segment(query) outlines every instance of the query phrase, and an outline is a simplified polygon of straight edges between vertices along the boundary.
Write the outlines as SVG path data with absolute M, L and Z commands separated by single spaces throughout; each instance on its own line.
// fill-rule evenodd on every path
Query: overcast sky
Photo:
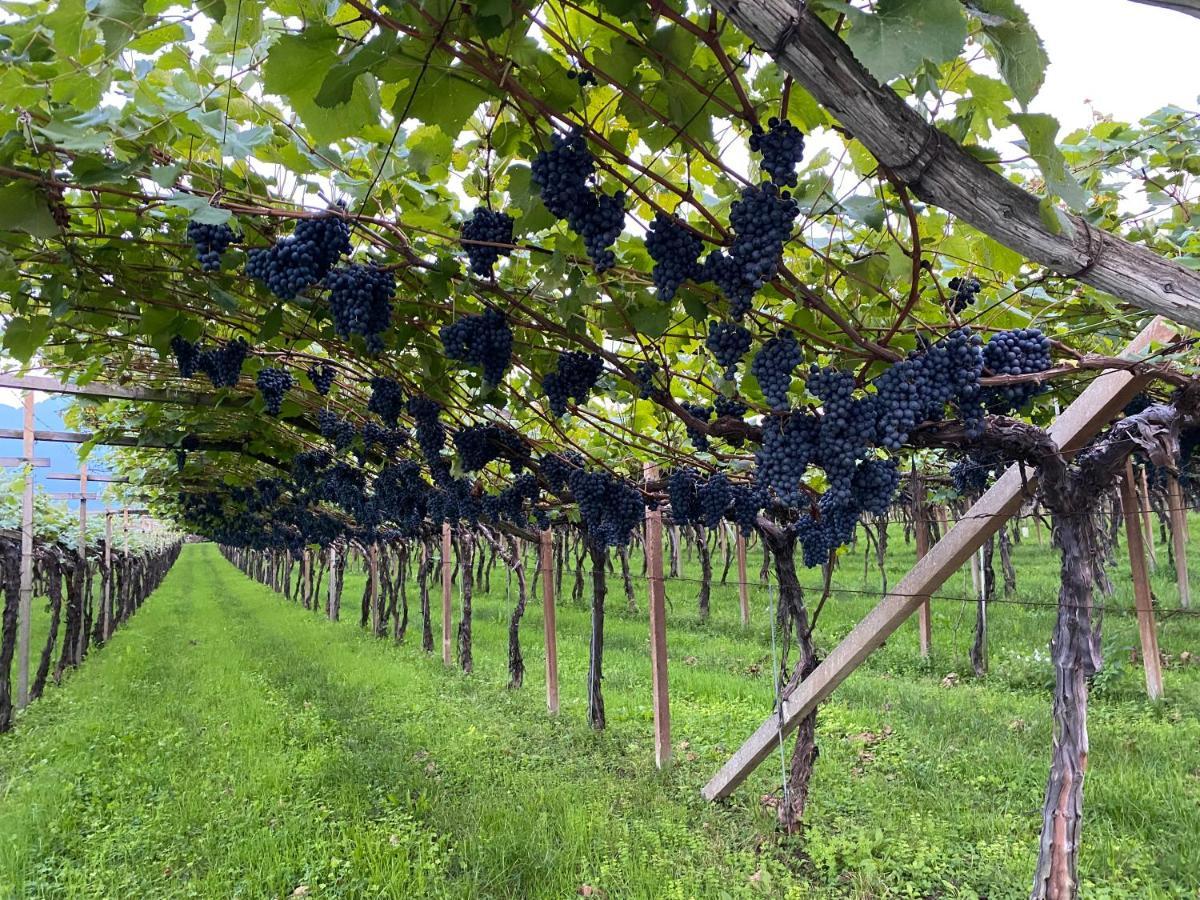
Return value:
M 1120 120 L 1135 120 L 1169 103 L 1195 109 L 1200 88 L 1200 68 L 1196 62 L 1200 44 L 1200 19 L 1126 0 L 1025 0 L 1024 5 L 1044 42 L 1051 61 L 1044 86 L 1031 105 L 1031 110 L 1054 114 L 1063 125 L 1063 132 L 1089 124 L 1094 114 L 1107 115 Z M 21 403 L 17 392 L 0 389 L 0 403 L 17 406 Z

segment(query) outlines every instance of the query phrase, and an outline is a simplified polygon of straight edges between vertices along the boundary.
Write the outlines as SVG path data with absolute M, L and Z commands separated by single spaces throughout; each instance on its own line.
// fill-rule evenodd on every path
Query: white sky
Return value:
M 1064 132 L 1089 124 L 1095 115 L 1107 115 L 1119 120 L 1133 121 L 1167 104 L 1195 108 L 1200 90 L 1200 72 L 1195 62 L 1200 43 L 1200 19 L 1126 0 L 1025 0 L 1024 5 L 1044 43 L 1051 61 L 1044 86 L 1030 106 L 1033 111 L 1052 113 L 1062 124 Z M 0 404 L 20 406 L 19 392 L 0 388 Z

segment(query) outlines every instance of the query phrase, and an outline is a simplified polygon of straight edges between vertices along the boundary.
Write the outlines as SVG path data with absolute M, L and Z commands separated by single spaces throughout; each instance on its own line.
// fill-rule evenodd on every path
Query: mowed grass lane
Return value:
M 331 625 L 249 581 L 207 545 L 188 547 L 163 586 L 112 643 L 22 718 L 18 731 L 0 740 L 0 895 L 27 897 L 284 897 L 300 889 L 315 897 L 568 897 L 591 885 L 611 897 L 1024 896 L 1033 858 L 1050 736 L 1045 654 L 1050 611 L 1000 606 L 993 613 L 993 674 L 942 686 L 970 637 L 971 613 L 960 604 L 935 604 L 935 661 L 917 661 L 911 628 L 904 630 L 821 711 L 819 760 L 805 839 L 776 840 L 760 797 L 778 786 L 778 760 L 764 767 L 728 806 L 709 806 L 698 799 L 699 786 L 771 707 L 769 592 L 756 586 L 754 629 L 739 629 L 733 585 L 716 587 L 712 623 L 698 624 L 688 583 L 672 584 L 671 679 L 677 765 L 666 775 L 652 770 L 645 615 L 626 611 L 619 578 L 611 578 L 605 688 L 610 729 L 596 736 L 583 723 L 588 611 L 559 598 L 563 709 L 557 722 L 544 715 L 540 607 L 531 602 L 523 632 L 528 671 L 524 690 L 506 691 L 506 628 L 516 589 L 499 566 L 476 608 L 476 674 L 466 678 L 419 651 L 416 625 L 402 648 L 356 629 L 360 576 L 347 577 L 343 624 Z M 1106 632 L 1113 669 L 1094 697 L 1083 868 L 1097 897 L 1188 896 L 1200 864 L 1200 669 L 1178 661 L 1167 673 L 1168 702 L 1150 706 L 1139 695 L 1139 672 L 1128 660 L 1132 619 L 1110 616 Z M 1026 542 L 1018 578 L 1023 595 L 1053 602 L 1056 576 L 1050 554 Z M 873 599 L 851 594 L 832 599 L 821 621 L 822 646 L 831 646 Z M 1163 623 L 1164 650 L 1175 655 L 1200 643 L 1193 619 Z M 845 565 L 842 585 L 867 591 L 878 575 Z M 906 548 L 897 538 L 889 567 L 903 567 Z

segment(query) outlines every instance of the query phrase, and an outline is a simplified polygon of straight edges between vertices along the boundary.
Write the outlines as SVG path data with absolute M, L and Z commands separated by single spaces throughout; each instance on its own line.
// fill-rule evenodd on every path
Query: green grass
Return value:
M 312 897 L 571 897 L 586 883 L 613 897 L 1024 897 L 1034 860 L 1050 734 L 1047 645 L 1053 611 L 1014 605 L 992 607 L 992 672 L 981 681 L 967 675 L 974 609 L 956 600 L 934 600 L 934 659 L 919 660 L 914 626 L 908 623 L 820 709 L 818 761 L 805 836 L 781 840 L 761 799 L 779 786 L 779 759 L 773 758 L 725 805 L 705 804 L 698 789 L 772 707 L 768 591 L 755 583 L 752 629 L 738 627 L 735 587 L 716 585 L 711 622 L 697 623 L 692 583 L 669 584 L 671 692 L 676 764 L 667 774 L 653 770 L 646 616 L 626 611 L 619 578 L 610 578 L 605 691 L 610 728 L 597 736 L 584 725 L 588 610 L 559 598 L 562 715 L 545 715 L 540 605 L 531 602 L 523 630 L 528 677 L 522 691 L 506 691 L 506 627 L 511 598 L 502 568 L 493 571 L 490 594 L 476 597 L 476 673 L 466 678 L 419 651 L 419 625 L 402 647 L 367 636 L 355 627 L 362 575 L 348 575 L 341 624 L 329 624 L 250 581 L 205 545 L 188 547 L 162 587 L 113 641 L 21 717 L 16 732 L 0 738 L 0 897 L 285 897 L 304 884 Z M 1110 613 L 1104 625 L 1108 667 L 1093 689 L 1082 864 L 1087 897 L 1191 897 L 1200 867 L 1200 664 L 1180 661 L 1183 650 L 1200 656 L 1200 620 L 1162 615 L 1159 639 L 1168 658 L 1165 702 L 1150 705 L 1144 698 L 1134 618 Z M 819 645 L 827 651 L 875 601 L 879 576 L 859 551 L 846 557 L 837 586 L 868 593 L 834 595 L 819 624 Z M 1057 586 L 1056 561 L 1031 535 L 1017 549 L 1019 600 L 1052 604 Z M 911 562 L 912 552 L 895 532 L 888 564 L 892 584 Z M 1154 591 L 1166 610 L 1177 604 L 1163 553 Z M 1132 606 L 1126 562 L 1114 570 L 1115 608 Z M 951 597 L 969 595 L 969 577 L 960 573 L 941 591 Z

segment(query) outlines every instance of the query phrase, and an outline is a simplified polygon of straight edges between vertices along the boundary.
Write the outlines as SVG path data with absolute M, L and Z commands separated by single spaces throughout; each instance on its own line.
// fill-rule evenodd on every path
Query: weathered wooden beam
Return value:
M 549 715 L 557 715 L 560 707 L 559 698 L 554 565 L 553 540 L 553 532 L 548 528 L 540 533 L 539 546 L 542 587 L 545 649 L 546 659 L 546 696 Z
M 783 702 L 780 714 L 772 714 L 702 789 L 703 796 L 712 801 L 729 795 L 778 745 L 782 734 L 786 736 L 906 620 L 944 581 L 969 561 L 973 553 L 1009 519 L 1018 512 L 1036 483 L 1035 474 L 1014 464 L 996 482 L 884 598 Z M 1048 429 L 1051 437 L 1063 451 L 1078 450 L 1100 431 L 1128 401 L 1148 384 L 1153 376 L 1112 369 L 1096 378 Z M 1170 340 L 1176 331 L 1157 317 L 1124 350 L 1131 359 L 1143 354 L 1152 343 Z
M 1163 683 L 1156 628 L 1153 612 L 1151 591 L 1146 563 L 1145 549 L 1139 514 L 1135 477 L 1131 459 L 1127 459 L 1124 473 L 1120 480 L 1120 492 L 1122 511 L 1126 528 L 1126 543 L 1131 566 L 1131 578 L 1134 590 L 1135 604 L 1147 691 L 1150 700 L 1162 699 L 1163 694 Z
M 193 392 L 157 389 L 98 383 L 78 384 L 61 381 L 55 377 L 5 374 L 0 373 L 0 388 L 7 388 L 106 399 L 122 399 L 195 406 L 213 406 L 218 398 L 214 395 Z
M 655 760 L 656 767 L 662 769 L 670 765 L 671 759 L 671 726 L 669 696 L 664 574 L 663 567 L 663 526 L 661 509 L 648 507 L 645 514 L 645 546 L 649 594 L 648 606 Z M 648 482 L 657 479 L 657 467 L 651 463 L 645 463 L 644 474 Z
M 115 483 L 130 483 L 130 479 L 126 477 L 115 476 L 99 474 L 94 474 L 89 472 L 86 477 L 88 481 L 92 482 Z M 47 473 L 44 477 L 50 480 L 78 480 L 80 477 L 80 473 Z
M 1134 0 L 1134 2 L 1157 7 L 1195 17 L 1200 18 L 1200 0 Z
M 22 456 L 0 456 L 0 467 L 20 467 L 28 465 L 34 468 L 47 468 L 51 464 L 49 458 L 26 457 Z
M 908 186 L 918 198 L 949 211 L 1031 261 L 1179 323 L 1200 327 L 1200 274 L 1146 248 L 1092 227 L 1077 216 L 1066 215 L 1069 225 L 1056 232 L 1047 227 L 1040 212 L 1038 199 L 974 157 L 885 85 L 880 85 L 855 57 L 849 47 L 805 4 L 789 0 L 715 0 L 715 5 L 760 46 L 860 141 L 890 173 Z
M 86 493 L 86 491 L 62 491 L 60 492 L 48 492 L 47 496 L 57 499 L 69 500 L 88 501 L 98 501 L 102 499 L 99 495 Z
M 147 449 L 180 449 L 176 444 L 135 435 L 115 435 L 101 436 L 91 433 L 39 430 L 34 432 L 34 440 L 55 443 L 69 443 L 80 444 L 95 440 L 96 444 L 107 446 L 135 447 Z M 244 444 L 236 441 L 210 440 L 199 439 L 195 450 L 242 453 L 245 449 Z M 22 429 L 0 429 L 0 439 L 22 439 Z

